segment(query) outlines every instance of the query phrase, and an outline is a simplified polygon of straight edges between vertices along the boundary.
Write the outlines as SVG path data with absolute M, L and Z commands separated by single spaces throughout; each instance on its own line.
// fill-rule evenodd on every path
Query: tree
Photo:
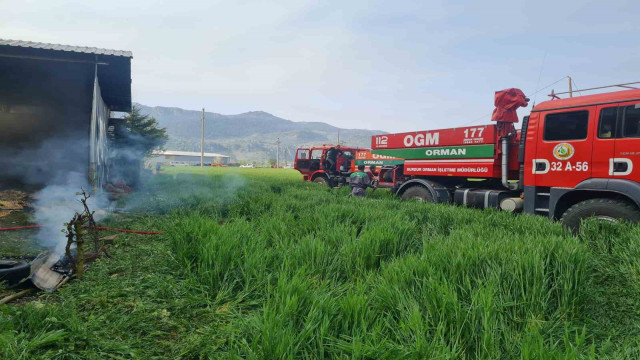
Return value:
M 154 150 L 162 148 L 168 139 L 166 129 L 160 128 L 156 119 L 148 115 L 141 114 L 139 107 L 134 106 L 130 114 L 125 117 L 120 125 L 116 127 L 115 137 L 113 141 L 110 153 L 110 170 L 109 177 L 111 181 L 118 180 L 123 180 L 129 185 L 134 187 L 138 185 L 140 180 L 140 171 L 142 164 L 142 159 L 151 154 Z
M 269 158 L 268 161 L 270 167 L 275 167 L 277 163 L 277 160 L 274 158 Z
M 142 156 L 147 156 L 154 150 L 162 148 L 169 138 L 165 128 L 160 128 L 157 120 L 149 115 L 142 115 L 139 107 L 134 105 L 131 112 L 125 118 L 124 128 L 120 135 L 121 139 L 119 146 L 136 152 Z

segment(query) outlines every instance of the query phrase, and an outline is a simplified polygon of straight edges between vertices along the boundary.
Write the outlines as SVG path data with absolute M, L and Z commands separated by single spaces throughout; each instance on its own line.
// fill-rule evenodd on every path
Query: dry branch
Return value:
M 12 301 L 22 297 L 26 295 L 35 290 L 35 288 L 29 288 L 8 296 L 0 300 L 0 304 L 6 304 Z
M 105 248 L 101 244 L 93 215 L 94 213 L 89 208 L 87 202 L 91 195 L 86 193 L 84 189 L 77 195 L 82 195 L 80 201 L 83 205 L 83 209 L 82 213 L 75 213 L 70 222 L 66 224 L 66 231 L 67 243 L 65 249 L 65 253 L 72 263 L 75 275 L 81 279 L 83 275 L 85 258 L 84 254 L 85 250 L 85 235 L 89 235 L 90 239 L 93 245 L 96 258 L 100 252 L 108 255 Z M 76 257 L 71 252 L 71 246 L 75 243 L 76 247 Z

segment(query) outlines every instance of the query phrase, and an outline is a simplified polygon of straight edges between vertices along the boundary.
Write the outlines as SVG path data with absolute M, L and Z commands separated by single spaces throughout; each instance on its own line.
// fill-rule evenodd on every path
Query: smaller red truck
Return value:
M 323 145 L 323 146 L 300 148 L 297 149 L 294 163 L 294 168 L 300 172 L 303 176 L 303 181 L 310 181 L 327 185 L 332 187 L 341 186 L 346 184 L 346 180 L 353 170 L 355 155 L 358 151 L 366 150 L 361 148 L 336 145 Z
M 387 171 L 393 171 L 397 166 L 402 164 L 404 160 L 394 157 L 374 154 L 368 149 L 353 147 L 327 145 L 297 149 L 294 168 L 303 174 L 303 181 L 311 181 L 328 185 L 334 187 L 346 184 L 350 174 L 356 170 L 357 166 L 362 165 L 369 169 L 372 165 L 378 167 L 377 174 Z M 392 187 L 388 182 L 384 187 Z

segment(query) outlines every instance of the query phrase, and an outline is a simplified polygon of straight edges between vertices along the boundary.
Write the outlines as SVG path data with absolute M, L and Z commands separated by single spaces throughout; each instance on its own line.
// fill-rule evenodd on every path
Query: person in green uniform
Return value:
M 350 196 L 359 197 L 365 197 L 367 188 L 372 186 L 371 178 L 364 172 L 365 166 L 360 164 L 357 169 L 359 170 L 354 172 L 350 175 L 349 181 L 352 191 Z

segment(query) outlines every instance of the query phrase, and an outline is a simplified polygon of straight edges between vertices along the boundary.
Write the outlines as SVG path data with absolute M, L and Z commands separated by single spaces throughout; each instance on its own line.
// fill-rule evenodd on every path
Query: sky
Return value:
M 0 38 L 98 47 L 133 51 L 132 82 L 133 100 L 146 105 L 200 109 L 223 114 L 235 114 L 261 110 L 292 121 L 320 121 L 344 128 L 364 128 L 394 132 L 423 130 L 489 123 L 495 90 L 517 87 L 538 103 L 547 99 L 551 88 L 558 92 L 568 90 L 568 80 L 562 80 L 547 89 L 539 90 L 569 75 L 578 89 L 640 80 L 640 1 L 388 1 L 368 0 L 332 1 L 282 0 L 260 1 L 230 0 L 225 1 L 77 0 L 0 0 Z

